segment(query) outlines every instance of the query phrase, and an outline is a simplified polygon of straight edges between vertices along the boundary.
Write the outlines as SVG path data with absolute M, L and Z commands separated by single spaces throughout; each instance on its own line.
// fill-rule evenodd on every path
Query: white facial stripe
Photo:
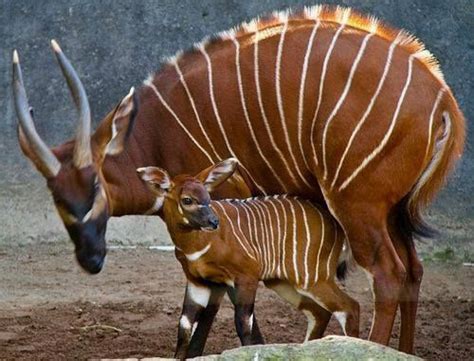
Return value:
M 185 254 L 186 258 L 190 261 L 195 261 L 199 259 L 200 257 L 206 253 L 207 253 L 211 246 L 211 244 L 209 243 L 201 250 L 193 253 L 191 254 Z
M 314 137 L 315 127 L 317 118 L 321 104 L 322 100 L 323 91 L 325 80 L 328 64 L 332 54 L 333 49 L 340 34 L 345 27 L 345 24 L 341 24 L 333 37 L 327 52 L 323 63 L 322 70 L 319 87 L 318 100 L 315 112 L 312 120 L 311 131 L 311 142 L 313 155 L 313 159 L 317 159 L 316 147 L 316 143 Z
M 192 301 L 199 305 L 203 307 L 207 307 L 209 300 L 211 292 L 209 288 L 205 287 L 198 286 L 190 282 L 188 282 L 187 287 L 187 291 Z
M 182 219 L 182 220 L 185 224 L 189 224 L 190 223 L 188 219 L 189 218 L 187 218 L 183 216 Z
M 339 162 L 335 175 L 331 184 L 331 189 L 333 188 L 338 178 L 341 169 L 345 159 L 356 136 L 368 117 L 371 112 L 374 105 L 378 97 L 385 82 L 388 73 L 391 66 L 392 62 L 393 53 L 399 41 L 394 40 L 390 46 L 382 75 L 377 86 L 377 88 L 372 97 L 366 110 L 354 129 Z
M 415 58 L 414 54 L 409 56 L 408 65 L 408 69 L 407 76 L 404 87 L 402 91 L 399 99 L 393 116 L 388 130 L 384 137 L 378 145 L 363 161 L 354 171 L 342 184 L 339 188 L 339 191 L 345 189 L 358 174 L 379 154 L 388 142 L 392 134 L 396 124 L 400 110 L 404 100 L 412 78 L 412 72 L 413 62 Z
M 304 110 L 304 93 L 306 82 L 307 73 L 309 60 L 313 47 L 315 37 L 321 21 L 317 20 L 310 36 L 308 43 L 307 49 L 305 54 L 302 72 L 300 86 L 298 102 L 298 142 L 300 149 L 301 155 L 304 161 L 306 167 L 308 171 L 310 171 L 310 167 L 303 149 L 303 142 L 302 129 Z M 315 158 L 316 164 L 317 166 L 317 158 Z
M 286 33 L 288 26 L 288 19 L 286 19 L 283 26 L 283 29 L 280 35 L 280 40 L 278 46 L 276 62 L 275 79 L 277 102 L 278 111 L 279 111 L 280 120 L 285 138 L 286 145 L 288 149 L 290 156 L 295 168 L 298 175 L 305 185 L 312 189 L 313 187 L 309 182 L 303 175 L 299 167 L 294 154 L 289 136 L 288 130 L 286 124 L 286 120 L 284 112 L 282 96 L 281 91 L 281 79 L 280 75 L 281 69 L 281 60 L 285 38 Z
M 255 132 L 251 123 L 246 103 L 243 86 L 240 65 L 240 45 L 238 41 L 233 36 L 231 39 L 235 45 L 236 51 L 236 61 L 235 59 L 237 77 L 241 102 L 247 126 L 250 132 L 251 137 L 253 142 L 256 146 L 258 152 L 261 157 L 265 163 L 272 173 L 275 178 L 283 189 L 287 192 L 286 186 L 279 176 L 277 172 L 274 170 L 269 161 L 264 155 L 255 133 Z
M 287 171 L 294 185 L 297 185 L 297 181 L 292 172 L 286 159 L 281 150 L 276 143 L 272 133 L 264 107 L 263 102 L 260 84 L 259 72 L 258 49 L 258 39 L 254 43 L 254 67 L 255 71 L 254 74 L 258 101 L 261 114 L 264 122 L 265 128 L 270 139 L 273 148 L 277 153 L 284 164 Z M 257 37 L 258 32 L 257 30 L 256 35 Z
M 370 39 L 374 34 L 369 32 L 364 38 L 361 46 L 355 59 L 350 71 L 348 78 L 346 82 L 345 87 L 341 95 L 331 113 L 326 121 L 323 131 L 322 150 L 322 154 L 324 174 L 323 178 L 326 180 L 327 178 L 327 167 L 326 150 L 327 134 L 330 124 L 338 112 L 340 108 L 344 102 L 350 89 L 352 82 L 353 78 L 358 67 L 360 61 L 365 51 L 367 44 Z

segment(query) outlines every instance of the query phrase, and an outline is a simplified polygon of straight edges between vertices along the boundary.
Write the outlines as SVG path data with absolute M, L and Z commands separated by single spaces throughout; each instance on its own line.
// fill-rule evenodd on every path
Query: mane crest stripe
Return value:
M 364 15 L 355 11 L 348 7 L 324 5 L 307 6 L 301 11 L 293 12 L 289 9 L 285 11 L 279 11 L 273 12 L 270 16 L 262 18 L 258 17 L 227 30 L 219 32 L 216 36 L 204 38 L 201 42 L 194 44 L 193 48 L 196 50 L 207 47 L 211 43 L 230 40 L 255 33 L 264 31 L 268 28 L 274 27 L 280 25 L 286 21 L 291 22 L 314 21 L 318 20 L 323 23 L 334 23 L 342 25 L 366 32 L 372 33 L 392 43 L 396 39 L 399 46 L 407 51 L 427 67 L 430 72 L 441 82 L 443 86 L 446 86 L 443 74 L 440 68 L 438 61 L 433 54 L 426 49 L 424 44 L 417 37 L 405 30 L 400 30 L 386 24 L 375 17 L 370 15 Z M 164 64 L 173 64 L 181 59 L 192 50 L 185 52 L 179 51 L 173 56 L 164 59 Z

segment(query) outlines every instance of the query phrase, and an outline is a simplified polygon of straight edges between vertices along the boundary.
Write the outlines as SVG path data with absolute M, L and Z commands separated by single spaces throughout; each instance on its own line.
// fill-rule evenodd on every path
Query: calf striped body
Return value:
M 200 309 L 207 306 L 213 287 L 231 288 L 236 309 L 236 327 L 243 344 L 252 344 L 253 308 L 257 288 L 260 280 L 296 307 L 302 310 L 308 318 L 308 329 L 306 340 L 322 336 L 331 314 L 335 313 L 346 335 L 358 336 L 359 309 L 358 304 L 338 288 L 335 282 L 335 275 L 344 239 L 344 233 L 329 213 L 314 206 L 310 201 L 288 196 L 258 197 L 241 200 L 233 199 L 210 201 L 202 183 L 191 177 L 177 177 L 170 182 L 166 181 L 160 196 L 164 198 L 162 215 L 176 248 L 176 253 L 188 280 L 187 297 L 180 323 L 179 356 L 186 356 L 186 346 L 198 323 Z M 143 179 L 156 184 L 150 172 L 153 166 L 141 170 Z M 215 230 L 207 233 L 202 228 L 208 228 L 210 223 Z M 228 177 L 234 171 L 227 170 Z
M 326 281 L 334 278 L 336 268 L 343 241 L 343 233 L 337 224 L 327 213 L 316 208 L 310 201 L 286 196 L 275 196 L 271 197 L 259 197 L 242 200 L 224 200 L 211 202 L 211 207 L 221 221 L 221 234 L 216 235 L 223 242 L 230 242 L 229 247 L 240 248 L 239 252 L 255 262 L 256 276 L 261 280 L 281 279 L 288 282 L 300 289 L 307 289 L 320 281 Z M 214 235 L 203 234 L 204 238 L 215 239 Z M 230 240 L 229 231 L 234 235 Z M 217 244 L 213 247 L 224 247 Z

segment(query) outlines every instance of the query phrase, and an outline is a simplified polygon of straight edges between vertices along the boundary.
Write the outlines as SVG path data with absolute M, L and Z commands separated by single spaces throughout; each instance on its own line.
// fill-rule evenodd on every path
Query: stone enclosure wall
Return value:
M 89 96 L 95 125 L 119 99 L 126 94 L 132 85 L 139 85 L 149 72 L 158 68 L 161 58 L 188 47 L 205 36 L 227 28 L 258 15 L 292 6 L 313 5 L 314 1 L 299 1 L 183 0 L 141 1 L 119 0 L 86 1 L 74 0 L 41 1 L 27 0 L 0 0 L 0 108 L 2 117 L 0 123 L 0 199 L 3 210 L 0 215 L 0 244 L 65 240 L 67 237 L 56 215 L 42 178 L 25 159 L 20 152 L 16 136 L 16 119 L 11 98 L 11 54 L 14 47 L 19 51 L 30 102 L 35 109 L 38 131 L 49 145 L 58 144 L 72 136 L 75 126 L 75 111 L 64 81 L 49 48 L 49 39 L 57 39 L 81 76 Z M 470 0 L 382 0 L 347 0 L 326 2 L 352 7 L 362 12 L 373 14 L 398 27 L 402 27 L 416 34 L 439 59 L 448 82 L 452 87 L 468 120 L 474 118 L 474 36 L 474 2 Z M 429 212 L 431 220 L 444 232 L 438 240 L 424 245 L 429 251 L 432 246 L 455 247 L 458 252 L 470 252 L 473 243 L 470 235 L 474 233 L 474 151 L 469 147 L 448 185 Z M 129 217 L 111 222 L 107 238 L 125 242 L 152 241 L 166 242 L 168 237 L 155 219 Z M 468 144 L 472 142 L 474 133 L 469 129 Z

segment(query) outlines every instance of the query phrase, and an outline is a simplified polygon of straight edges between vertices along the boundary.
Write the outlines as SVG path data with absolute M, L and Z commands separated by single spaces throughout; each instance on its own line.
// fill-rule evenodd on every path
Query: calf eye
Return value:
M 194 202 L 193 201 L 191 198 L 187 197 L 186 197 L 182 199 L 182 204 L 185 205 L 190 205 Z

